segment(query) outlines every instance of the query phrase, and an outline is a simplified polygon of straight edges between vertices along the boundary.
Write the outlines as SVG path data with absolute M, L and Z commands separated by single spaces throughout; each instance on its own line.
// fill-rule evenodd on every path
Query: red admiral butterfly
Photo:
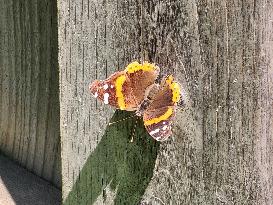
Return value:
M 113 74 L 105 80 L 100 81 L 96 80 L 90 84 L 89 89 L 94 96 L 105 103 L 122 110 L 131 111 L 136 111 L 136 116 L 143 116 L 144 125 L 151 136 L 158 141 L 166 140 L 172 134 L 171 127 L 173 118 L 175 114 L 175 110 L 181 94 L 180 87 L 178 83 L 174 81 L 173 77 L 170 75 L 164 78 L 163 79 L 160 84 L 155 83 L 159 73 L 159 68 L 153 64 L 147 63 L 140 64 L 137 62 L 133 62 L 128 65 L 124 71 L 120 71 Z

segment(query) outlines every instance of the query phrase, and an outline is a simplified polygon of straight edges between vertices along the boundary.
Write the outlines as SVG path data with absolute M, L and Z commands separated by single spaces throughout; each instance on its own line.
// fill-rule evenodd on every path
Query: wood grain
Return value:
M 59 108 L 58 64 L 57 59 L 58 46 L 57 39 L 57 4 L 50 0 L 41 2 L 34 0 L 22 2 L 23 1 L 16 1 L 2 0 L 0 4 L 0 31 L 1 40 L 0 43 L 1 50 L 0 57 L 0 78 L 1 82 L 0 87 L 0 150 L 8 156 L 29 170 L 42 177 L 52 182 L 57 186 L 61 186 L 60 153 Z
M 103 175 L 106 171 L 99 172 L 101 166 L 90 167 L 90 174 L 87 167 L 92 164 L 89 159 L 96 155 L 104 142 L 104 131 L 110 129 L 107 125 L 113 113 L 112 109 L 91 98 L 88 89 L 88 84 L 95 79 L 104 79 L 117 69 L 122 69 L 133 60 L 147 60 L 157 63 L 162 69 L 162 74 L 173 73 L 183 86 L 186 100 L 186 108 L 178 110 L 174 128 L 174 136 L 168 141 L 160 144 L 153 170 L 153 177 L 149 183 L 144 195 L 130 204 L 158 204 L 272 204 L 272 163 L 272 140 L 273 136 L 272 119 L 273 56 L 272 47 L 272 4 L 268 1 L 183 1 L 174 0 L 164 1 L 157 0 L 149 1 L 142 0 L 136 1 L 78 1 L 59 1 L 59 43 L 61 122 L 62 154 L 63 198 L 68 205 L 75 201 L 82 205 L 91 202 L 98 204 L 122 204 L 132 196 L 128 192 L 119 201 L 114 200 L 119 192 L 109 184 L 103 183 L 91 189 L 89 185 L 94 179 L 93 170 L 95 170 L 97 180 L 108 180 Z M 141 163 L 134 161 L 135 170 L 141 170 Z M 105 152 L 101 152 L 105 161 L 114 159 L 106 156 Z M 124 129 L 124 136 L 130 135 L 129 129 Z M 125 127 L 131 127 L 130 122 L 126 122 Z M 111 150 L 107 144 L 105 150 Z

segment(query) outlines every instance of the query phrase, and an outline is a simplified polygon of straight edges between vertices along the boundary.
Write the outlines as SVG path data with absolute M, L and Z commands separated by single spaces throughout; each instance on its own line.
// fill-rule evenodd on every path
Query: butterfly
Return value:
M 106 79 L 104 80 L 96 80 L 89 85 L 89 88 L 94 97 L 120 110 L 135 111 L 137 116 L 142 116 L 146 130 L 156 141 L 165 141 L 172 133 L 171 129 L 176 110 L 176 108 L 181 96 L 181 88 L 179 83 L 175 82 L 172 75 L 165 76 L 161 81 L 161 83 L 156 83 L 160 70 L 157 65 L 146 62 L 142 64 L 136 62 L 132 62 L 127 66 L 125 70 L 116 72 Z

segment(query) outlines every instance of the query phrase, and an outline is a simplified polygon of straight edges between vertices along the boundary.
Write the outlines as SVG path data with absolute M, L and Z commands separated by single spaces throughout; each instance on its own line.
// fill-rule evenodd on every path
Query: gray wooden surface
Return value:
M 65 0 L 58 3 L 59 17 L 59 44 L 61 125 L 63 196 L 65 204 L 114 204 L 126 204 L 130 198 L 132 204 L 173 204 L 273 204 L 272 151 L 273 128 L 272 124 L 273 94 L 273 44 L 272 34 L 273 6 L 271 2 L 263 0 L 254 1 L 155 1 L 108 1 L 104 0 L 90 1 Z M 112 116 L 114 110 L 93 99 L 88 92 L 88 84 L 95 79 L 104 79 L 113 72 L 124 67 L 132 61 L 143 59 L 156 63 L 163 69 L 163 73 L 173 73 L 185 88 L 186 108 L 178 110 L 174 128 L 174 136 L 166 142 L 160 144 L 159 150 L 154 152 L 157 156 L 156 161 L 144 151 L 147 145 L 129 144 L 125 139 L 129 134 L 130 122 L 124 124 L 128 129 L 117 127 L 112 129 L 107 124 Z M 153 170 L 153 178 L 145 177 L 149 184 L 142 184 L 140 179 L 129 184 L 132 175 L 137 175 L 144 170 L 150 176 L 149 170 L 139 162 L 137 154 L 145 153 L 152 166 L 147 168 Z M 121 160 L 117 156 L 112 157 L 111 153 L 119 155 L 120 146 L 125 158 L 130 155 L 132 161 L 121 163 L 111 163 L 116 159 Z M 137 192 L 121 194 L 119 189 L 125 185 Z M 127 183 L 116 177 L 120 175 L 120 170 L 125 171 L 124 178 L 128 177 Z M 140 152 L 126 153 L 134 146 L 138 146 Z M 129 187 L 143 185 L 137 190 Z M 117 136 L 116 147 L 111 146 L 115 141 Z M 127 149 L 119 143 L 126 143 Z M 97 186 L 92 185 L 96 181 Z
M 0 205 L 28 205 L 32 204 L 33 205 L 61 205 L 61 191 L 49 183 L 19 166 L 7 158 L 0 154 Z
M 6 0 L 0 0 L 0 150 L 27 169 L 61 187 L 60 145 L 59 122 L 58 69 L 57 54 L 58 50 L 57 39 L 57 6 L 56 2 L 50 0 L 44 1 L 32 0 L 28 1 Z

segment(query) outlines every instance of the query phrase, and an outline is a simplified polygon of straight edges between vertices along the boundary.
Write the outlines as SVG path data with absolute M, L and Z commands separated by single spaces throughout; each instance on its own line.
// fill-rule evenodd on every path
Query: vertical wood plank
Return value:
M 272 195 L 272 107 L 272 35 L 272 4 L 266 1 L 180 1 L 176 0 L 164 1 L 111 1 L 102 0 L 94 1 L 78 1 L 69 0 L 59 2 L 59 44 L 61 120 L 62 154 L 63 197 L 65 204 L 137 204 L 141 202 L 147 204 L 272 204 Z M 156 144 L 141 145 L 145 130 L 139 125 L 139 137 L 136 141 L 136 149 L 128 154 L 127 150 L 132 150 L 133 144 L 128 143 L 132 120 L 112 128 L 106 125 L 111 120 L 120 119 L 118 111 L 110 120 L 113 113 L 112 109 L 91 98 L 87 86 L 93 79 L 103 79 L 118 69 L 123 69 L 130 61 L 143 59 L 157 63 L 162 69 L 163 74 L 173 73 L 185 89 L 186 107 L 178 110 L 174 128 L 174 136 L 166 142 L 160 144 L 159 151 Z M 138 161 L 137 152 L 143 161 L 150 161 L 150 168 Z M 120 155 L 131 159 L 131 162 L 120 160 Z M 150 156 L 145 150 L 153 147 Z M 130 193 L 123 190 L 124 186 L 129 187 Z M 153 178 L 150 177 L 149 169 L 153 170 Z M 147 181 L 143 183 L 135 175 Z M 124 171 L 124 182 L 120 177 Z M 140 174 L 142 169 L 147 178 Z M 131 189 L 130 185 L 140 186 Z M 128 116 L 122 112 L 120 116 Z M 146 190 L 144 196 L 142 189 Z
M 58 59 L 57 24 L 57 6 L 56 2 L 50 0 L 41 2 L 36 0 L 21 2 L 23 1 L 12 1 L 2 0 L 1 5 L 1 44 L 0 67 L 1 71 L 0 108 L 0 150 L 5 154 L 29 170 L 46 179 L 53 182 L 57 186 L 61 186 L 60 165 L 60 146 L 59 123 Z

